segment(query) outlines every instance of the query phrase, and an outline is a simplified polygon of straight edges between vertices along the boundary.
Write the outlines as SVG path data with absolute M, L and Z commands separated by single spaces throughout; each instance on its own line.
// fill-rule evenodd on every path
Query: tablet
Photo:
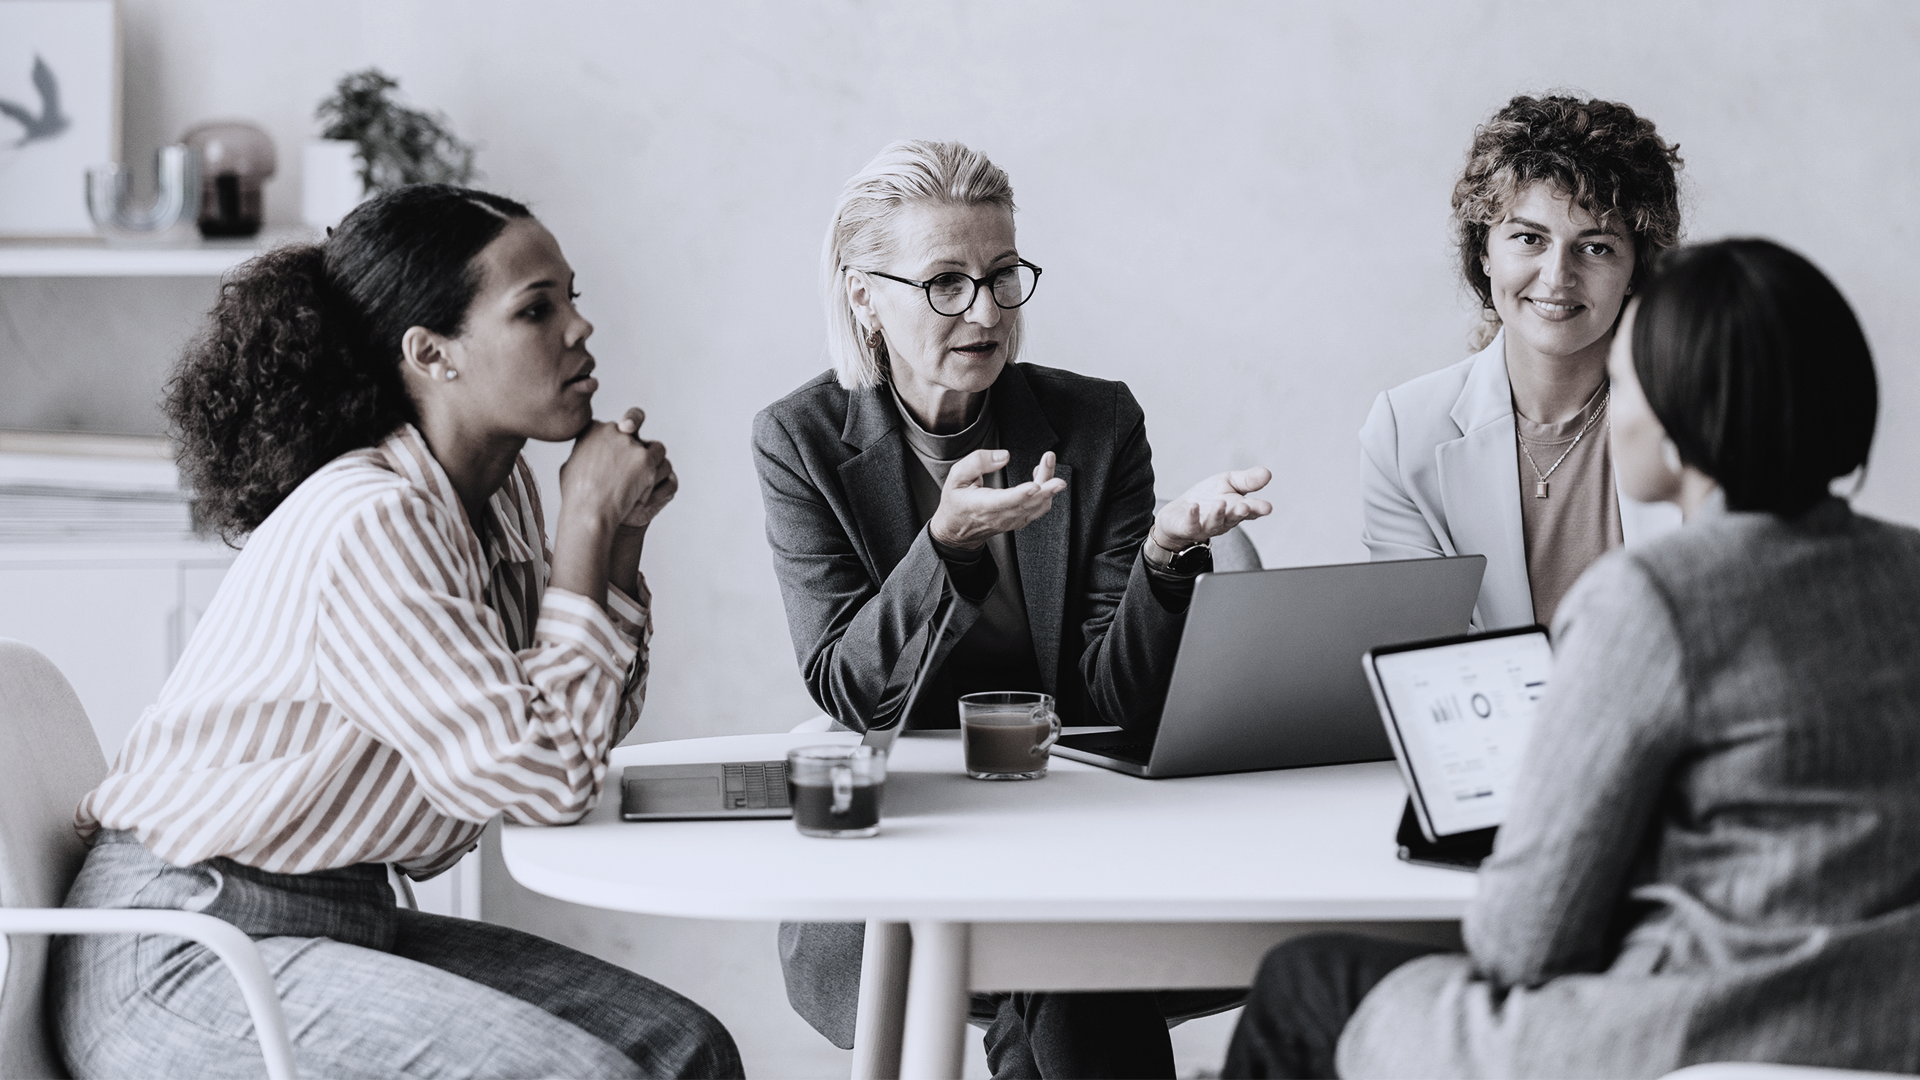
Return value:
M 1455 865 L 1490 852 L 1493 833 L 1506 816 L 1515 771 L 1531 734 L 1538 702 L 1551 674 L 1552 654 L 1546 629 L 1538 625 L 1503 631 L 1373 648 L 1364 657 L 1366 674 L 1409 793 L 1412 814 L 1426 843 L 1442 846 L 1443 861 Z

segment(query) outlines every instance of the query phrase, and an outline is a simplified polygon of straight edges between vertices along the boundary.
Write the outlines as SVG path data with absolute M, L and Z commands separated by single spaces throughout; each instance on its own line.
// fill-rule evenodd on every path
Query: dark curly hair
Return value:
M 1676 245 L 1682 229 L 1677 171 L 1684 166 L 1677 147 L 1658 136 L 1653 123 L 1622 103 L 1560 95 L 1537 97 L 1522 95 L 1514 98 L 1476 130 L 1465 168 L 1452 192 L 1452 213 L 1463 279 L 1481 301 L 1483 321 L 1475 333 L 1475 348 L 1484 347 L 1499 327 L 1489 279 L 1481 266 L 1489 234 L 1522 190 L 1539 181 L 1552 185 L 1600 222 L 1626 228 L 1633 238 L 1636 260 L 1630 287 L 1637 288 L 1651 272 L 1657 254 Z
M 186 349 L 168 381 L 164 405 L 183 474 L 194 492 L 196 520 L 231 543 L 253 531 L 307 477 L 343 453 L 377 444 L 417 414 L 400 372 L 402 336 L 414 326 L 457 337 L 482 282 L 475 258 L 514 219 L 531 216 L 525 205 L 497 195 L 446 184 L 406 186 L 371 199 L 350 213 L 323 243 L 287 246 L 254 258 L 223 283 L 205 329 Z
M 1807 259 L 1767 239 L 1734 239 L 1679 249 L 1663 257 L 1640 297 L 1631 338 L 1634 367 L 1652 410 L 1685 461 L 1713 478 L 1722 488 L 1729 508 L 1796 517 L 1827 498 L 1829 482 L 1866 465 L 1876 425 L 1877 380 L 1867 340 L 1850 306 L 1829 279 Z

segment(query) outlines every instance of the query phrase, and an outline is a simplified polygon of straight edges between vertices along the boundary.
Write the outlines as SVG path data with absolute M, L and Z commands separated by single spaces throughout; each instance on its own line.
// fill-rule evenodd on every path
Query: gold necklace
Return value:
M 1584 436 L 1604 413 L 1610 400 L 1611 389 L 1609 385 L 1594 413 L 1559 458 L 1543 474 L 1527 448 L 1524 440 L 1519 438 L 1516 432 L 1516 442 L 1536 473 L 1537 481 L 1534 492 L 1535 499 L 1545 499 L 1549 497 L 1549 478 L 1573 451 Z

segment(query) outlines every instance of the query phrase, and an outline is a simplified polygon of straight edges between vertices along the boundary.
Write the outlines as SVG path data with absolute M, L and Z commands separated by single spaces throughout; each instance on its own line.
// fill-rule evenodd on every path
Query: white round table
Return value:
M 736 736 L 638 745 L 615 750 L 603 801 L 581 824 L 557 828 L 507 827 L 502 841 L 505 863 L 517 881 L 542 894 L 595 907 L 698 918 L 868 922 L 854 1075 L 957 1076 L 968 991 L 1246 986 L 1266 947 L 1300 932 L 1334 926 L 1446 941 L 1475 890 L 1471 874 L 1404 864 L 1393 842 L 1405 795 L 1391 762 L 1149 781 L 1056 757 L 1042 781 L 978 782 L 964 776 L 956 731 L 903 736 L 892 750 L 880 837 L 852 840 L 802 838 L 787 820 L 625 823 L 618 818 L 618 772 L 627 765 L 778 759 L 794 746 L 859 740 L 849 733 Z

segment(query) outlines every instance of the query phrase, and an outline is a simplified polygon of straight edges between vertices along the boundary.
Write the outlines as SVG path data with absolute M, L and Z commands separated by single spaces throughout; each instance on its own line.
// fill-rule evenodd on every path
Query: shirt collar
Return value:
M 524 466 L 518 460 L 506 483 L 488 499 L 488 521 L 467 522 L 478 540 L 490 568 L 502 560 L 515 563 L 531 562 L 534 552 L 522 529 L 526 516 L 520 509 L 526 499 L 523 487 Z M 416 426 L 409 423 L 401 426 L 381 444 L 380 450 L 395 472 L 423 492 L 453 519 L 468 521 L 465 509 L 454 486 Z

